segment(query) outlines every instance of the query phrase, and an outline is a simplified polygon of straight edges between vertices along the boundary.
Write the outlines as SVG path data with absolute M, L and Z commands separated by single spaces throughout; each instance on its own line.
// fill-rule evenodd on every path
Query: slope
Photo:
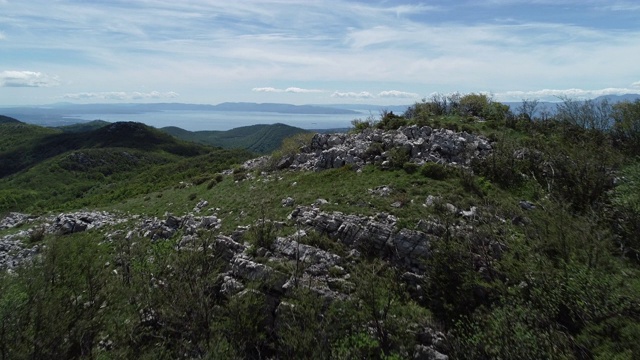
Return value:
M 106 121 L 100 120 L 94 120 L 92 121 L 57 127 L 64 132 L 86 132 L 94 130 L 107 126 L 112 123 Z
M 296 134 L 306 132 L 302 129 L 278 123 L 279 124 L 265 125 L 262 124 L 236 128 L 226 131 L 200 131 L 192 132 L 176 127 L 167 127 L 159 129 L 180 139 L 208 145 L 217 146 L 225 148 L 239 148 L 246 149 L 253 152 L 263 154 L 268 153 L 276 149 L 281 145 L 283 140 Z

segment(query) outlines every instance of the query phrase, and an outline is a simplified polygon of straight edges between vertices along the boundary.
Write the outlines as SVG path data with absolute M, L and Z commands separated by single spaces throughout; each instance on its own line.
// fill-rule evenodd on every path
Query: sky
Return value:
M 35 105 L 61 102 L 94 103 L 171 102 L 207 104 L 226 102 L 272 102 L 296 104 L 331 104 L 362 103 L 380 105 L 410 104 L 438 93 L 487 93 L 500 102 L 527 99 L 553 100 L 563 96 L 579 99 L 611 94 L 640 93 L 640 0 L 459 0 L 453 1 L 253 0 L 0 0 L 0 105 Z

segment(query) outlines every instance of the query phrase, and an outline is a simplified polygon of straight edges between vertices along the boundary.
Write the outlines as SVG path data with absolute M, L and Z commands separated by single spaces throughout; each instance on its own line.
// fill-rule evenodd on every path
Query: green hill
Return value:
M 192 132 L 176 127 L 165 127 L 160 130 L 184 140 L 215 146 L 232 149 L 233 148 L 240 148 L 261 154 L 269 153 L 278 148 L 284 139 L 300 133 L 307 132 L 305 130 L 283 124 L 274 124 L 270 125 L 255 125 L 236 128 L 226 131 L 198 131 Z
M 100 120 L 95 120 L 87 122 L 70 125 L 56 127 L 64 132 L 86 132 L 98 129 L 109 125 L 111 122 Z
M 182 141 L 144 124 L 128 122 L 110 124 L 92 131 L 80 132 L 70 132 L 19 123 L 0 124 L 0 139 L 5 150 L 0 153 L 0 211 L 38 208 L 48 203 L 63 208 L 69 203 L 82 198 L 93 199 L 89 204 L 93 205 L 147 191 L 153 188 L 166 186 L 170 183 L 221 170 L 218 165 L 208 162 L 212 159 L 223 166 L 248 158 L 249 153 L 241 150 L 224 150 Z M 183 161 L 193 164 L 187 170 Z M 159 171 L 155 176 L 149 176 L 153 171 Z M 200 172 L 194 173 L 198 168 Z
M 59 130 L 18 122 L 9 121 L 9 122 L 0 123 L 0 154 L 7 152 L 15 151 L 23 147 L 27 147 L 36 146 L 42 139 L 59 133 Z M 0 155 L 0 160 L 1 158 L 5 155 Z
M 118 122 L 87 132 L 62 132 L 58 130 L 20 124 L 3 124 L 0 130 L 0 139 L 13 139 L 12 149 L 0 153 L 0 178 L 35 165 L 42 161 L 73 150 L 96 148 L 128 148 L 154 152 L 165 152 L 171 154 L 189 156 L 199 155 L 209 151 L 206 147 L 178 140 L 173 137 L 141 123 L 127 122 Z

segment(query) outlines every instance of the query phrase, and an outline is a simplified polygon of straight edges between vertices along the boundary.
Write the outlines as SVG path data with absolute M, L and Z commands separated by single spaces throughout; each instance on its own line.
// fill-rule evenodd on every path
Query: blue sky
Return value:
M 409 104 L 436 93 L 490 92 L 499 101 L 518 101 L 524 98 L 550 100 L 562 95 L 583 99 L 606 94 L 640 93 L 640 3 L 636 0 L 489 0 L 429 1 L 189 0 L 0 0 L 0 105 L 48 104 L 62 101 L 81 103 L 121 102 L 173 102 L 214 104 L 227 101 L 278 102 L 297 104 L 366 103 L 382 105 Z

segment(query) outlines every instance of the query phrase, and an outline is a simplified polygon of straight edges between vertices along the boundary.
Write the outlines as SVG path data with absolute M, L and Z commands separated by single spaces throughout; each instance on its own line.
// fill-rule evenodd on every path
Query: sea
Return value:
M 258 124 L 271 124 L 280 123 L 308 130 L 335 129 L 351 128 L 353 119 L 364 119 L 372 114 L 363 112 L 358 114 L 288 114 L 268 112 L 210 111 L 181 111 L 163 111 L 128 114 L 78 114 L 68 115 L 64 118 L 71 122 L 77 122 L 95 120 L 102 120 L 110 122 L 125 121 L 131 121 L 140 122 L 158 128 L 173 126 L 190 131 L 210 131 L 215 130 L 222 131 L 240 127 Z

